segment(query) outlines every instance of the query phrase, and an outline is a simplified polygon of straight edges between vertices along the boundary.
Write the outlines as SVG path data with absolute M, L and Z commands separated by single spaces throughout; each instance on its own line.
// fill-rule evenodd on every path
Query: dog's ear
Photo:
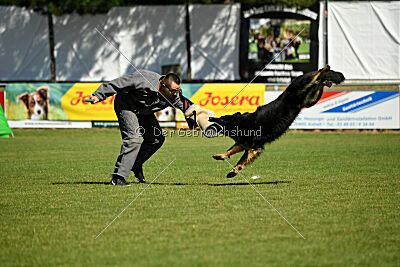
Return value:
M 29 107 L 29 95 L 28 93 L 24 93 L 20 95 L 16 98 L 21 101 L 22 101 L 26 108 L 28 109 Z
M 38 88 L 37 91 L 41 97 L 45 100 L 47 100 L 49 96 L 48 89 L 49 91 L 49 87 L 47 86 L 42 86 Z
M 42 86 L 37 89 L 37 91 L 38 93 L 45 102 L 47 104 L 44 107 L 45 112 L 44 113 L 44 119 L 46 120 L 48 119 L 49 105 L 49 87 L 47 86 Z

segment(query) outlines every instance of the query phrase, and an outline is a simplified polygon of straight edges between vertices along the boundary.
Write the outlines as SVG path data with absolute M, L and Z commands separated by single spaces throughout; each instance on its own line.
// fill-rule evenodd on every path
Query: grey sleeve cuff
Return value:
M 100 86 L 92 95 L 98 97 L 100 102 L 104 100 L 108 97 L 113 95 L 116 94 L 116 91 L 108 84 L 105 83 L 101 85 Z

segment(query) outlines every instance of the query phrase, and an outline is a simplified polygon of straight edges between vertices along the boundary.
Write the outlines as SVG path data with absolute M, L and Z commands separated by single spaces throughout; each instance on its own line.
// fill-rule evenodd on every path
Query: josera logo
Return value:
M 209 109 L 215 112 L 217 116 L 220 116 L 237 112 L 254 112 L 258 106 L 264 104 L 264 95 L 265 85 L 261 84 L 252 84 L 243 89 L 247 84 L 205 84 L 191 97 L 191 101 L 203 108 Z
M 94 104 L 87 103 L 82 101 L 84 99 L 89 99 L 91 95 L 102 83 L 75 83 L 65 94 L 61 99 L 61 106 L 65 111 L 70 120 L 84 120 L 113 121 L 117 120 L 115 113 L 113 108 L 114 96 L 108 98 L 100 103 Z

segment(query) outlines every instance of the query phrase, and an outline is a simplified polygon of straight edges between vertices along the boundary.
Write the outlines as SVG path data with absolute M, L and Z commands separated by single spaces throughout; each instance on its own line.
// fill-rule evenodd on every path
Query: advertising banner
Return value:
M 195 93 L 190 99 L 193 102 L 203 108 L 212 110 L 219 116 L 230 114 L 237 112 L 254 112 L 258 106 L 263 104 L 264 98 L 265 84 L 252 84 L 248 85 L 239 83 L 231 84 L 218 84 L 208 83 L 210 84 L 205 84 L 200 88 Z
M 292 129 L 400 129 L 399 104 L 399 91 L 342 91 L 340 92 L 324 92 L 319 102 L 311 108 L 303 109 L 297 118 L 290 127 Z M 278 97 L 283 91 L 265 91 L 265 103 L 269 103 Z
M 50 127 L 54 128 L 61 127 L 86 127 L 91 124 L 75 124 L 82 121 L 108 122 L 107 126 L 116 126 L 117 119 L 113 109 L 114 97 L 109 97 L 105 101 L 92 105 L 81 100 L 88 99 L 101 83 L 8 83 L 6 87 L 6 116 L 11 127 Z M 315 106 L 303 110 L 291 126 L 292 129 L 399 129 L 399 91 L 343 91 L 337 92 L 329 91 L 324 93 L 321 99 Z M 254 112 L 258 106 L 268 103 L 280 95 L 282 91 L 265 91 L 265 84 L 216 83 L 194 84 L 182 84 L 183 94 L 193 102 L 203 108 L 212 110 L 219 116 L 241 112 Z M 163 127 L 185 127 L 185 121 L 183 113 L 179 110 L 167 108 L 155 114 Z
M 6 108 L 7 112 L 6 115 L 8 120 L 59 120 L 63 121 L 70 120 L 67 114 L 61 106 L 61 99 L 64 95 L 74 84 L 72 83 L 8 83 L 6 86 Z
M 76 83 L 62 96 L 61 101 L 61 106 L 67 115 L 69 120 L 92 121 L 116 121 L 117 119 L 114 110 L 114 102 L 115 96 L 108 97 L 107 99 L 99 103 L 93 104 L 88 103 L 82 101 L 85 99 L 90 99 L 91 94 L 102 84 L 100 83 Z
M 114 111 L 114 95 L 99 103 L 93 104 L 83 102 L 84 99 L 89 99 L 91 95 L 102 83 L 11 83 L 6 85 L 7 97 L 6 101 L 7 111 L 7 119 L 13 121 L 26 120 L 37 121 L 41 120 L 58 121 L 118 121 Z M 204 108 L 212 110 L 219 116 L 230 114 L 237 112 L 254 112 L 258 106 L 264 104 L 264 96 L 265 84 L 251 84 L 246 87 L 246 84 L 220 83 L 209 83 L 207 84 L 182 84 L 182 89 L 184 96 L 188 98 L 193 102 Z M 172 108 L 167 108 L 155 114 L 160 122 L 166 122 L 185 121 L 183 114 L 180 110 L 176 110 Z M 163 125 L 177 125 L 173 124 L 163 123 Z M 46 125 L 42 123 L 39 125 Z
M 5 103 L 6 102 L 5 97 L 5 85 L 1 85 L 0 83 L 0 106 L 1 106 L 4 113 L 6 113 L 6 109 L 4 108 L 6 108 Z
M 291 8 L 284 6 L 277 6 L 272 3 L 242 4 L 241 9 L 240 46 L 240 74 L 243 80 L 251 80 L 256 77 L 255 81 L 273 83 L 290 83 L 292 79 L 307 72 L 317 69 L 318 61 L 318 38 L 319 16 L 319 1 L 308 8 L 303 9 Z
M 92 105 L 81 100 L 90 98 L 90 95 L 98 88 L 101 83 L 11 83 L 6 85 L 6 90 L 7 94 L 6 105 L 8 111 L 7 116 L 7 120 L 37 120 L 86 121 L 95 120 L 108 121 L 117 120 L 113 108 L 113 103 L 114 97 L 111 97 L 100 103 Z

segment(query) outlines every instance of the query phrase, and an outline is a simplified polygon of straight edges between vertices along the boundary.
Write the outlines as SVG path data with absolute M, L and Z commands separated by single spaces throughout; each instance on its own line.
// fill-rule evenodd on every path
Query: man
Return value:
M 145 183 L 145 178 L 143 174 L 143 163 L 151 157 L 162 145 L 165 139 L 160 126 L 154 114 L 156 112 L 170 106 L 177 108 L 185 112 L 193 103 L 182 95 L 181 84 L 180 77 L 173 73 L 162 76 L 154 72 L 143 70 L 138 70 L 135 73 L 118 78 L 107 83 L 103 83 L 91 96 L 95 103 L 100 102 L 115 94 L 114 107 L 119 123 L 122 140 L 121 152 L 117 159 L 115 166 L 114 171 L 111 175 L 111 185 L 131 185 L 124 180 L 129 177 L 132 170 L 140 183 Z M 140 141 L 143 136 L 143 142 Z

